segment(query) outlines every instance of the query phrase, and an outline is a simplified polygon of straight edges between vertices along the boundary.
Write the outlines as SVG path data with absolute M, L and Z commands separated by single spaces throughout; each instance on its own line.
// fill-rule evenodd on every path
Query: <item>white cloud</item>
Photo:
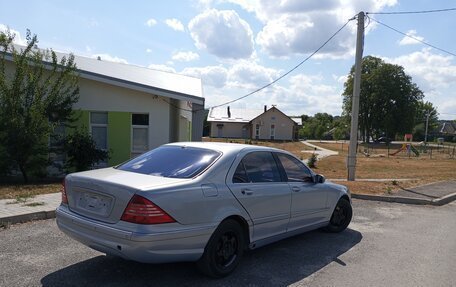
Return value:
M 3 24 L 0 24 L 0 31 L 2 32 L 6 32 L 9 28 L 9 30 L 14 37 L 13 43 L 20 45 L 26 46 L 27 44 L 27 43 L 26 39 L 22 38 L 20 33 L 19 32 L 15 30 L 10 28 L 7 26 Z
M 337 29 L 333 23 L 322 17 L 312 18 L 306 14 L 295 15 L 287 14 L 279 17 L 268 22 L 258 34 L 256 38 L 257 45 L 258 43 L 263 51 L 274 57 L 286 57 L 295 54 L 310 54 L 320 47 Z M 326 55 L 335 58 L 348 56 L 353 53 L 355 40 L 349 29 L 343 29 L 338 36 L 329 42 L 321 51 L 319 55 Z
M 181 51 L 182 52 L 177 52 L 172 55 L 172 60 L 179 61 L 187 62 L 199 59 L 199 55 L 197 53 L 190 51 L 185 52 Z
M 152 49 L 148 48 L 146 49 L 146 53 L 151 53 L 152 51 Z
M 424 38 L 420 36 L 417 35 L 417 31 L 415 30 L 409 30 L 406 34 L 409 36 L 414 37 L 412 38 L 406 36 L 405 36 L 399 41 L 399 45 L 407 45 L 422 44 L 419 41 L 423 41 L 424 41 Z M 418 41 L 413 38 L 420 40 Z
M 391 63 L 400 65 L 405 68 L 406 73 L 410 74 L 413 78 L 419 81 L 421 85 L 434 89 L 442 87 L 445 87 L 456 82 L 456 65 L 453 64 L 454 58 L 453 56 L 446 56 L 431 53 L 431 48 L 425 48 L 420 51 L 414 52 L 410 54 L 401 56 L 394 58 L 384 58 L 385 61 Z
M 440 113 L 456 114 L 456 102 L 454 98 L 454 92 L 456 89 L 456 70 L 455 57 L 451 56 L 444 56 L 440 54 L 433 54 L 431 48 L 425 48 L 420 51 L 394 58 L 383 58 L 386 62 L 396 64 L 404 67 L 406 73 L 412 76 L 412 81 L 416 83 L 426 96 L 426 100 L 431 101 L 437 108 Z M 448 118 L 448 116 L 442 115 L 442 118 Z
M 101 54 L 95 54 L 91 55 L 91 59 L 92 58 L 98 59 L 99 58 L 103 61 L 115 62 L 117 63 L 128 64 L 128 61 L 122 58 L 120 58 L 116 56 L 112 56 L 108 54 L 104 53 L 99 53 Z
M 288 115 L 296 115 L 307 114 L 312 115 L 318 112 L 326 112 L 336 115 L 340 115 L 342 104 L 341 90 L 340 85 L 332 85 L 325 83 L 322 76 L 312 76 L 299 74 L 291 77 L 286 78 L 263 90 L 237 102 L 230 104 L 230 106 L 239 108 L 262 109 L 264 105 L 268 105 L 277 104 L 277 107 Z M 220 66 L 212 66 L 196 68 L 186 68 L 181 73 L 187 75 L 201 77 L 203 84 L 207 107 L 221 104 L 247 94 L 264 85 L 269 83 L 278 77 L 283 72 L 275 69 L 268 68 L 252 61 L 240 61 L 227 68 Z
M 176 73 L 175 69 L 172 67 L 166 65 L 156 64 L 151 64 L 147 67 L 150 69 L 158 70 L 160 71 Z
M 267 68 L 256 63 L 251 61 L 242 61 L 233 65 L 230 69 L 228 73 L 228 80 L 230 86 L 240 88 L 253 90 L 254 89 L 265 85 L 271 82 L 275 79 L 279 77 L 279 71 L 275 70 L 276 69 Z
M 339 0 L 306 1 L 296 0 L 266 1 L 226 0 L 224 1 L 237 4 L 247 11 L 254 13 L 264 25 L 261 31 L 256 35 L 256 43 L 261 47 L 262 51 L 273 57 L 289 57 L 293 55 L 308 54 L 314 51 L 347 21 L 360 11 L 376 12 L 388 6 L 396 6 L 397 0 L 367 0 L 363 1 Z M 318 54 L 319 57 L 344 58 L 353 55 L 355 42 L 356 26 L 354 20 Z M 368 31 L 376 25 L 372 24 L 368 27 Z
M 292 77 L 259 92 L 237 102 L 230 104 L 231 107 L 254 109 L 262 109 L 264 105 L 270 106 L 276 104 L 279 109 L 288 115 L 303 115 L 301 114 L 313 115 L 319 112 L 325 112 L 335 115 L 340 115 L 342 110 L 342 103 L 341 90 L 334 86 L 324 83 L 323 77 L 299 74 Z M 206 106 L 209 107 L 223 103 L 245 95 L 254 90 L 243 87 L 237 87 L 232 85 L 229 79 L 223 88 L 215 88 L 204 86 L 206 101 Z
M 185 68 L 181 73 L 185 75 L 197 77 L 202 79 L 203 86 L 211 86 L 216 88 L 220 88 L 224 87 L 227 81 L 228 73 L 227 69 L 221 66 L 209 66 L 205 67 L 201 67 Z
M 340 84 L 344 84 L 347 80 L 348 79 L 348 75 L 343 75 L 341 76 L 335 75 L 333 73 L 332 77 L 336 82 Z
M 184 27 L 183 24 L 177 19 L 173 18 L 171 19 L 166 19 L 165 21 L 166 25 L 167 25 L 171 28 L 176 31 L 184 31 Z
M 335 115 L 340 115 L 342 110 L 342 102 L 341 91 L 334 86 L 323 83 L 322 77 L 316 76 L 310 76 L 302 74 L 298 74 L 290 78 L 289 83 L 289 90 L 287 94 L 280 95 L 279 100 L 286 104 L 288 106 L 288 110 L 292 111 L 297 115 L 303 114 L 312 115 L 319 112 L 324 112 Z
M 234 59 L 249 58 L 253 52 L 253 33 L 249 25 L 245 20 L 241 19 L 235 11 L 231 10 L 225 10 L 221 11 L 213 9 L 201 13 L 191 20 L 188 27 L 197 48 L 206 50 L 210 53 L 220 58 Z
M 145 24 L 149 27 L 151 27 L 157 24 L 157 21 L 155 19 L 151 18 L 147 20 Z

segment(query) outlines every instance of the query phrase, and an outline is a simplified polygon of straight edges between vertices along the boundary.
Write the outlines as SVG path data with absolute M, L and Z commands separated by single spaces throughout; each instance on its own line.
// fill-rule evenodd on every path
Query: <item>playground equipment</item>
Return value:
M 412 144 L 413 135 L 411 134 L 405 134 L 404 137 L 405 144 L 404 142 L 401 147 L 396 151 L 395 152 L 390 154 L 391 156 L 395 156 L 396 155 L 402 151 L 405 151 L 409 157 L 412 151 L 417 157 L 421 154 L 419 152 Z

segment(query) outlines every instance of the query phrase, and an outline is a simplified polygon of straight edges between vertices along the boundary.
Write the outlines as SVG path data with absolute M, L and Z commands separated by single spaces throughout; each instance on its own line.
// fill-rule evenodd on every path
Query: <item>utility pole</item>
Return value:
M 361 77 L 362 59 L 364 39 L 364 19 L 365 15 L 364 12 L 359 12 L 357 16 L 358 23 L 357 36 L 356 48 L 355 65 L 355 71 L 354 84 L 352 104 L 351 125 L 350 141 L 349 148 L 349 154 L 347 159 L 348 177 L 348 181 L 355 181 L 356 157 L 358 138 L 358 126 L 359 104 Z
M 430 111 L 428 111 L 428 113 L 426 115 L 426 120 L 425 135 L 425 139 L 424 141 L 426 147 L 427 145 L 427 140 L 428 128 L 428 124 L 430 113 Z

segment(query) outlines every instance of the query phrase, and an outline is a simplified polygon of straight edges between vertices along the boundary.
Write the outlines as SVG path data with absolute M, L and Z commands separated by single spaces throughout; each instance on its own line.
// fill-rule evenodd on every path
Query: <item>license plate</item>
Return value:
M 107 216 L 111 206 L 112 200 L 112 198 L 98 194 L 88 192 L 84 192 L 80 195 L 78 203 L 78 207 L 87 211 L 103 216 Z

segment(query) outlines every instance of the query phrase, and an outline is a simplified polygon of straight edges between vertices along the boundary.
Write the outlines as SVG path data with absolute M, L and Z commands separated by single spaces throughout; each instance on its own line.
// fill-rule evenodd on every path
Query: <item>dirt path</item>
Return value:
M 323 148 L 315 145 L 306 141 L 300 141 L 304 144 L 314 149 L 313 151 L 305 150 L 301 152 L 310 153 L 314 153 L 317 155 L 317 159 L 319 159 L 319 160 L 329 156 L 338 155 L 339 153 L 339 152 Z

